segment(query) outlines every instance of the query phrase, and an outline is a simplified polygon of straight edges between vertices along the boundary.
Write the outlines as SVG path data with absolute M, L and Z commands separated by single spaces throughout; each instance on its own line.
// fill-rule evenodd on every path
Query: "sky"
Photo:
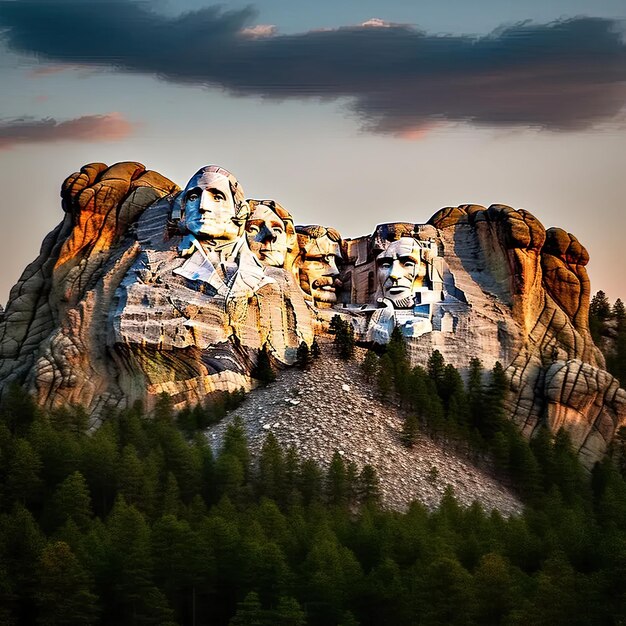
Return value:
M 556 226 L 575 234 L 589 251 L 592 292 L 603 289 L 611 299 L 626 298 L 623 252 L 626 235 L 626 169 L 626 2 L 622 0 L 472 0 L 348 0 L 228 2 L 218 5 L 202 0 L 139 2 L 132 0 L 0 0 L 0 256 L 0 304 L 27 264 L 36 257 L 43 237 L 63 218 L 58 191 L 64 178 L 88 162 L 138 161 L 183 186 L 202 165 L 218 164 L 235 173 L 249 198 L 273 198 L 293 213 L 296 223 L 316 223 L 337 228 L 345 238 L 371 233 L 377 223 L 392 221 L 426 222 L 441 206 L 506 204 L 531 211 L 546 227 Z

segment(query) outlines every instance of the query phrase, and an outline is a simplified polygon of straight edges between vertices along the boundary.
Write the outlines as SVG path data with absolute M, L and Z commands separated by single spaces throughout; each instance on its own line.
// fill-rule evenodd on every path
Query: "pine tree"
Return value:
M 92 582 L 88 574 L 67 544 L 61 541 L 52 541 L 44 549 L 39 560 L 39 567 L 36 598 L 39 611 L 37 623 L 47 625 L 83 625 L 87 625 L 95 623 L 98 614 L 97 597 L 92 591 Z
M 471 418 L 472 426 L 479 429 L 481 424 L 485 407 L 483 381 L 483 371 L 482 362 L 477 357 L 470 359 L 467 386 L 467 394 Z
M 497 624 L 506 623 L 506 617 L 513 608 L 520 606 L 523 598 L 522 591 L 515 583 L 512 574 L 510 565 L 502 555 L 492 552 L 483 556 L 474 574 L 475 595 L 477 600 L 477 623 L 484 624 Z
M 401 436 L 402 443 L 407 447 L 411 448 L 416 442 L 419 431 L 419 425 L 417 417 L 414 413 L 410 412 L 405 418 L 403 425 Z
M 180 492 L 177 480 L 172 472 L 168 472 L 163 490 L 162 491 L 163 495 L 160 510 L 163 515 L 168 515 L 176 518 L 179 514 L 179 512 L 182 507 L 182 503 L 180 499 Z
M 269 352 L 266 344 L 264 344 L 258 354 L 256 366 L 253 369 L 251 376 L 258 380 L 262 386 L 266 386 L 276 380 L 276 374 L 273 369 L 271 363 Z
M 600 290 L 592 297 L 590 304 L 590 315 L 594 316 L 601 320 L 605 320 L 609 318 L 611 314 L 611 309 L 609 301 L 604 291 Z
M 57 429 L 78 434 L 84 433 L 87 429 L 89 420 L 89 416 L 84 407 L 77 405 L 72 405 L 55 408 L 50 415 L 50 419 Z
M 324 479 L 322 471 L 317 463 L 312 459 L 304 459 L 300 468 L 300 474 L 298 482 L 300 486 L 300 492 L 305 505 L 321 500 L 323 488 L 323 481 Z
M 420 610 L 420 622 L 428 625 L 445 624 L 450 626 L 472 624 L 471 617 L 475 609 L 475 597 L 473 592 L 472 577 L 455 558 L 442 556 L 432 561 L 423 571 L 418 584 L 418 595 Z
M 315 359 L 319 358 L 321 355 L 321 349 L 318 342 L 316 338 L 314 338 L 312 343 L 311 346 L 311 356 L 314 360 Z
M 341 320 L 337 329 L 334 342 L 337 348 L 339 357 L 344 360 L 350 360 L 354 357 L 355 341 L 353 326 L 348 322 Z
M 377 379 L 377 386 L 379 395 L 382 400 L 386 400 L 390 395 L 393 388 L 393 364 L 388 354 L 384 354 L 379 360 L 378 364 Z
M 42 551 L 45 546 L 45 538 L 31 512 L 20 504 L 16 504 L 9 515 L 0 517 L 0 563 L 7 571 L 15 592 L 17 607 L 16 613 L 21 617 L 20 623 L 30 624 L 35 622 L 33 601 L 37 588 L 37 565 Z
M 110 605 L 105 608 L 111 612 L 110 619 L 111 623 L 171 623 L 172 613 L 163 594 L 154 585 L 152 579 L 153 560 L 151 554 L 151 531 L 142 513 L 134 507 L 126 504 L 121 497 L 116 500 L 107 522 L 109 544 L 107 549 L 110 566 L 108 583 L 111 595 Z
M 11 502 L 20 502 L 24 504 L 32 503 L 39 498 L 42 481 L 40 477 L 40 473 L 42 466 L 41 460 L 28 441 L 17 437 L 13 443 L 12 453 L 8 463 L 8 470 L 5 487 L 5 493 Z
M 162 392 L 157 399 L 154 410 L 154 417 L 155 421 L 170 424 L 172 423 L 174 418 L 173 401 L 171 396 L 165 392 Z
M 508 380 L 501 364 L 496 362 L 490 376 L 488 387 L 484 395 L 484 408 L 480 415 L 480 421 L 477 425 L 483 437 L 489 442 L 499 430 L 503 428 L 506 419 L 505 414 L 504 403 L 508 386 Z
M 228 626 L 266 626 L 265 615 L 258 594 L 251 590 L 242 601 L 238 603 L 236 613 L 230 621 Z
M 601 337 L 605 321 L 611 316 L 611 309 L 607 295 L 603 291 L 599 291 L 591 298 L 589 313 L 589 321 L 590 331 L 593 339 L 597 344 Z
M 367 382 L 371 382 L 373 378 L 376 373 L 378 366 L 378 357 L 373 350 L 367 350 L 365 357 L 361 365 L 362 370 L 365 378 Z
M 309 348 L 307 344 L 303 340 L 298 347 L 296 360 L 297 364 L 300 369 L 305 370 L 309 369 L 311 364 L 311 353 Z
M 347 503 L 348 492 L 348 488 L 345 464 L 342 457 L 337 450 L 335 451 L 331 460 L 326 479 L 326 490 L 327 498 L 330 504 L 341 506 Z
M 428 360 L 427 367 L 428 375 L 435 384 L 438 392 L 440 394 L 443 387 L 445 372 L 445 362 L 443 356 L 438 350 L 434 350 Z
M 626 308 L 622 300 L 619 297 L 615 302 L 612 308 L 612 317 L 617 321 L 618 325 L 618 329 L 621 329 L 626 321 Z
M 373 466 L 369 464 L 365 464 L 363 467 L 359 476 L 359 489 L 360 501 L 366 506 L 375 506 L 379 504 L 381 495 L 380 490 L 380 483 L 376 471 Z
M 273 433 L 269 433 L 264 441 L 259 459 L 258 476 L 258 490 L 260 494 L 278 501 L 282 499 L 285 495 L 286 480 L 284 456 L 281 448 L 276 438 Z
M 250 463 L 250 455 L 246 433 L 241 418 L 237 415 L 232 422 L 227 426 L 223 442 L 222 454 L 232 454 L 239 460 L 247 477 Z
M 213 555 L 207 545 L 191 529 L 187 520 L 180 520 L 171 515 L 165 515 L 152 526 L 151 540 L 154 563 L 154 578 L 159 588 L 164 591 L 171 606 L 176 609 L 179 623 L 192 623 L 194 604 L 194 589 L 201 586 L 208 591 L 213 587 L 214 569 Z
M 68 520 L 72 520 L 78 528 L 84 531 L 88 529 L 92 514 L 90 493 L 86 480 L 80 472 L 74 472 L 63 481 L 58 487 L 52 499 L 52 519 L 53 527 L 59 527 Z
M 332 334 L 336 334 L 342 327 L 344 323 L 341 317 L 337 314 L 333 315 L 333 316 L 329 325 L 329 332 Z
M 124 496 L 125 502 L 140 507 L 145 501 L 145 494 L 144 467 L 138 456 L 136 449 L 132 445 L 128 445 L 123 449 L 118 469 L 116 482 L 118 486 L 120 494 Z
M 299 603 L 296 599 L 290 596 L 281 596 L 276 608 L 272 613 L 271 622 L 277 626 L 306 626 L 306 615 Z

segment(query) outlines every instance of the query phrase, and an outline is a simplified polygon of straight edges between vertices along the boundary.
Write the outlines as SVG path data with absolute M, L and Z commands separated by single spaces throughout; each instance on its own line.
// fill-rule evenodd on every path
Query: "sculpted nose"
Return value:
M 397 260 L 395 260 L 392 265 L 392 266 L 390 274 L 390 278 L 394 280 L 398 280 L 402 275 L 400 262 Z
M 261 242 L 267 241 L 274 242 L 276 241 L 276 235 L 264 224 L 261 229 L 258 236 Z
M 211 198 L 209 194 L 205 191 L 203 191 L 200 200 L 200 211 L 202 212 L 206 212 L 211 210 L 211 201 L 210 203 Z
M 328 270 L 327 274 L 331 276 L 335 276 L 339 274 L 339 271 L 337 266 L 335 257 L 331 256 L 328 262 L 329 266 L 329 270 Z

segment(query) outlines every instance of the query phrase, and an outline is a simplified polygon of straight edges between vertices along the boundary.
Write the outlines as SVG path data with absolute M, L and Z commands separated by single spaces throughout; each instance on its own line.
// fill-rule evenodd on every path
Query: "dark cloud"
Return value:
M 527 125 L 555 129 L 581 129 L 618 116 L 626 100 L 626 46 L 614 20 L 581 17 L 542 25 L 526 23 L 509 26 L 483 37 L 430 35 L 405 25 L 387 25 L 374 20 L 365 25 L 287 35 L 276 34 L 270 27 L 254 24 L 254 10 L 225 11 L 215 6 L 170 18 L 152 12 L 148 4 L 129 1 L 101 2 L 90 0 L 19 0 L 0 2 L 0 28 L 10 49 L 55 62 L 114 67 L 122 70 L 154 74 L 166 80 L 218 86 L 237 94 L 279 99 L 312 97 L 325 99 L 348 98 L 367 127 L 378 132 L 401 133 L 415 132 L 438 121 L 464 121 L 494 125 Z
M 93 141 L 100 140 L 111 141 L 123 139 L 132 132 L 133 126 L 118 113 L 112 113 L 105 115 L 90 115 L 60 122 L 50 118 L 40 120 L 22 119 L 0 121 L 0 150 L 9 148 L 26 143 L 46 143 L 70 140 L 77 141 Z

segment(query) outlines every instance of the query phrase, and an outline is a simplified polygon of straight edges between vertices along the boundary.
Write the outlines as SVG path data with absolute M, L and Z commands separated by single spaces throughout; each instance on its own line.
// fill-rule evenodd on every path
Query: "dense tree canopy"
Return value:
M 590 478 L 581 468 L 565 434 L 541 431 L 529 445 L 507 419 L 502 407 L 506 390 L 500 365 L 486 373 L 478 360 L 472 361 L 468 383 L 436 352 L 425 368 L 410 368 L 400 339 L 395 337 L 386 356 L 370 358 L 365 374 L 381 386 L 381 395 L 402 403 L 411 419 L 399 437 L 408 445 L 424 432 L 493 466 L 525 498 L 525 513 L 506 519 L 477 505 L 460 507 L 449 488 L 435 511 L 415 502 L 405 513 L 386 511 L 380 507 L 380 484 L 374 468 L 348 462 L 337 452 L 326 469 L 283 448 L 269 435 L 256 462 L 251 457 L 242 426 L 236 419 L 228 428 L 219 451 L 212 450 L 201 430 L 239 400 L 223 396 L 221 403 L 175 414 L 165 397 L 150 416 L 139 406 L 111 414 L 97 433 L 86 435 L 82 410 L 71 407 L 50 414 L 38 410 L 20 389 L 13 389 L 0 409 L 0 619 L 1 624 L 186 624 L 279 625 L 530 624 L 607 625 L 626 621 L 626 509 L 625 454 L 597 465 Z

